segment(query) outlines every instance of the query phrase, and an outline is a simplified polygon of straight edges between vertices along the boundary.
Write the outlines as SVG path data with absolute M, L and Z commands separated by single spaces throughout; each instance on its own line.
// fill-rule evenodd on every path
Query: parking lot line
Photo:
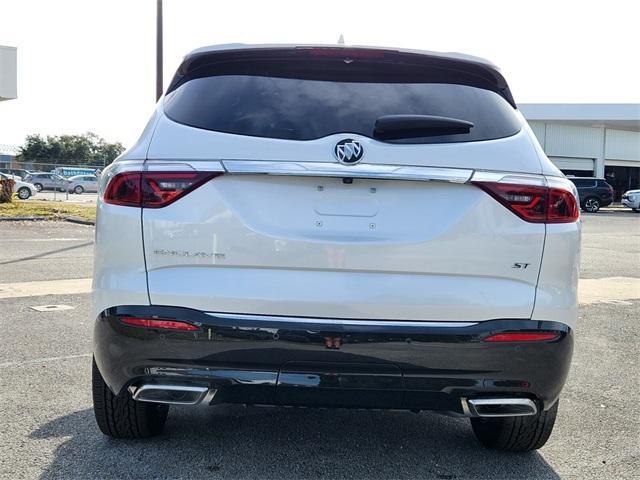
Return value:
M 640 299 L 640 278 L 622 277 L 606 277 L 608 278 L 588 279 L 580 279 L 578 288 L 579 304 L 584 305 L 605 302 L 617 302 L 638 299 Z
M 83 278 L 79 279 L 68 279 L 45 281 L 37 281 L 10 283 L 0 284 L 0 299 L 49 295 L 77 294 L 88 293 L 91 291 L 91 278 Z
M 12 243 L 35 242 L 51 242 L 74 241 L 80 241 L 85 240 L 85 238 L 77 237 L 71 238 L 18 238 L 4 239 L 0 239 L 0 242 Z
M 56 361 L 70 360 L 73 359 L 91 357 L 92 355 L 90 352 L 85 354 L 81 354 L 64 356 L 39 358 L 21 361 L 0 363 L 0 368 L 12 367 L 17 366 L 36 363 L 46 363 Z

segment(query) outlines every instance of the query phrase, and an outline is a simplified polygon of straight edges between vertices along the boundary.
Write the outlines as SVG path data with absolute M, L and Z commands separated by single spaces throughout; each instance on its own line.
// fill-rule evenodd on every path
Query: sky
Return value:
M 640 103 L 640 3 L 635 0 L 579 1 L 464 1 L 374 1 L 268 1 L 164 0 L 164 82 L 165 88 L 184 55 L 196 47 L 224 43 L 335 43 L 342 33 L 346 44 L 383 46 L 461 52 L 488 58 L 501 68 L 518 103 L 548 102 L 575 103 Z M 135 142 L 155 107 L 155 0 L 0 0 L 0 44 L 18 47 L 18 100 L 0 102 L 0 144 L 21 145 L 28 134 L 57 135 L 92 131 L 110 141 L 119 141 L 128 146 Z

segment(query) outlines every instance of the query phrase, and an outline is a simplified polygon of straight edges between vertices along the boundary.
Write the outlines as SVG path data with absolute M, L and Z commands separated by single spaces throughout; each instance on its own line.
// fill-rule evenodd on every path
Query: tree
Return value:
M 125 149 L 120 142 L 111 143 L 91 132 L 81 135 L 71 135 L 49 136 L 45 138 L 37 134 L 27 136 L 24 144 L 21 148 L 20 161 L 66 165 L 108 165 Z

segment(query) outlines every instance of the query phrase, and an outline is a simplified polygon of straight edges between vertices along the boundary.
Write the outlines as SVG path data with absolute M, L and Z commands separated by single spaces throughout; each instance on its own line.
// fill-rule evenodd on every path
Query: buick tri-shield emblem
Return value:
M 354 164 L 361 160 L 364 152 L 362 145 L 357 141 L 353 139 L 344 139 L 337 143 L 334 149 L 334 153 L 339 162 L 345 164 Z

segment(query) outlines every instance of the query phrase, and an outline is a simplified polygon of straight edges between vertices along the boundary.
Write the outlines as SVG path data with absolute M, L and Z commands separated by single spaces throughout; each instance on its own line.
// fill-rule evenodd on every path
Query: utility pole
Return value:
M 162 0 L 157 0 L 156 32 L 156 101 L 162 96 L 163 92 L 163 30 L 162 7 Z

